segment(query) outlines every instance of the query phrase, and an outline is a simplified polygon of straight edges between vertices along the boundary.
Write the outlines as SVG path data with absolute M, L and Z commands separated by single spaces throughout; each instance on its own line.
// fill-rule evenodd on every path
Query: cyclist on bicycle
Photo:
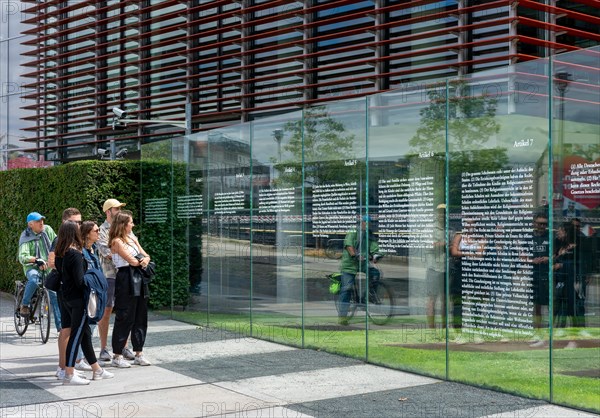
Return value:
M 339 321 L 340 325 L 348 325 L 349 321 L 347 317 L 350 296 L 353 288 L 356 275 L 359 272 L 367 272 L 372 292 L 374 290 L 380 277 L 379 270 L 369 264 L 369 260 L 374 262 L 383 255 L 379 250 L 379 246 L 369 226 L 371 221 L 370 216 L 362 216 L 360 229 L 348 232 L 344 240 L 344 248 L 341 261 L 341 286 L 339 298 L 340 302 Z
M 45 217 L 37 212 L 32 212 L 27 217 L 27 227 L 21 234 L 19 241 L 18 260 L 23 266 L 26 282 L 24 294 L 20 311 L 21 315 L 26 316 L 30 314 L 30 303 L 33 296 L 42 277 L 42 272 L 48 269 L 47 262 L 49 250 L 52 242 L 56 236 L 54 230 L 48 225 L 43 224 Z

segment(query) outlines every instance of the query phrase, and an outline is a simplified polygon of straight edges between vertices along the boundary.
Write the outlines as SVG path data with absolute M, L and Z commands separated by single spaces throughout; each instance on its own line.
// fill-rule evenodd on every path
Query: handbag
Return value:
M 129 273 L 130 281 L 130 295 L 136 297 L 142 295 L 142 288 L 144 284 L 146 284 L 140 268 L 132 266 L 130 266 L 130 275 Z
M 61 275 L 56 269 L 54 269 L 46 276 L 44 286 L 49 290 L 56 292 L 60 290 L 62 284 Z
M 91 319 L 95 319 L 97 315 L 98 301 L 98 296 L 95 290 L 91 290 L 89 295 L 87 307 L 87 313 L 89 318 Z
M 150 283 L 153 278 L 155 275 L 156 264 L 152 261 L 150 261 L 145 268 L 144 268 L 140 266 L 135 266 L 136 269 L 138 269 L 142 276 L 146 284 Z M 138 261 L 141 261 L 144 257 L 145 256 L 140 253 L 139 253 L 135 255 L 135 257 Z

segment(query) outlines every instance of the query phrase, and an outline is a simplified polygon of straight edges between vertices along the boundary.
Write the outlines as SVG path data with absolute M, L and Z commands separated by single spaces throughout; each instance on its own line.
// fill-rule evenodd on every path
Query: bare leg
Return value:
M 101 349 L 105 349 L 107 346 L 107 340 L 110 321 L 110 316 L 112 312 L 112 307 L 106 307 L 104 314 L 102 318 L 98 323 L 98 326 Z
M 71 328 L 63 328 L 59 333 L 58 341 L 59 357 L 59 366 L 61 369 L 65 369 L 66 363 L 66 350 L 70 334 Z

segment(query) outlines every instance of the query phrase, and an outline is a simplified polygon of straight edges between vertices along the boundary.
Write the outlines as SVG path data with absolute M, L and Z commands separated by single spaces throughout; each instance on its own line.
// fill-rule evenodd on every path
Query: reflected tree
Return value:
M 464 81 L 458 81 L 451 87 L 451 96 L 446 104 L 446 89 L 432 89 L 426 94 L 431 104 L 420 111 L 421 121 L 416 133 L 410 141 L 410 145 L 416 153 L 430 155 L 431 153 L 444 155 L 446 146 L 446 134 L 448 138 L 450 169 L 449 188 L 451 204 L 460 204 L 460 177 L 463 172 L 475 172 L 485 170 L 497 170 L 505 167 L 508 162 L 507 149 L 500 147 L 490 147 L 490 141 L 500 130 L 500 125 L 496 119 L 497 105 L 497 99 L 484 94 L 478 94 Z M 446 126 L 446 114 L 448 114 L 448 120 Z
M 289 157 L 277 163 L 273 157 L 272 161 L 280 173 L 279 178 L 274 181 L 277 186 L 297 186 L 302 184 L 302 164 L 304 156 L 305 179 L 308 184 L 324 184 L 358 180 L 361 176 L 356 166 L 364 166 L 364 162 L 356 161 L 355 165 L 349 168 L 345 162 L 349 160 L 357 160 L 353 146 L 356 136 L 347 132 L 344 123 L 331 117 L 323 106 L 305 109 L 303 120 L 291 121 L 285 124 L 283 128 L 288 134 L 289 140 L 283 147 Z

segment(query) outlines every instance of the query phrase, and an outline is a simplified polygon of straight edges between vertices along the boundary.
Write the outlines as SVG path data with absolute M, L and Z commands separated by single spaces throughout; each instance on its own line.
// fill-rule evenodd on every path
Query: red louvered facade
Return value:
M 192 115 L 192 132 L 296 109 L 303 106 L 371 94 L 431 80 L 458 76 L 600 44 L 598 1 L 479 1 L 475 0 L 441 1 L 426 0 L 410 1 L 377 0 L 367 1 L 280 0 L 198 1 L 167 1 L 44 1 L 26 1 L 25 22 L 30 25 L 25 76 L 30 80 L 25 97 L 32 125 L 26 129 L 32 148 L 37 148 L 42 158 L 65 161 L 86 157 L 113 138 L 124 144 L 154 139 L 159 134 L 147 125 L 131 125 L 126 131 L 112 131 L 112 107 L 125 108 L 134 119 L 185 119 L 187 102 Z

